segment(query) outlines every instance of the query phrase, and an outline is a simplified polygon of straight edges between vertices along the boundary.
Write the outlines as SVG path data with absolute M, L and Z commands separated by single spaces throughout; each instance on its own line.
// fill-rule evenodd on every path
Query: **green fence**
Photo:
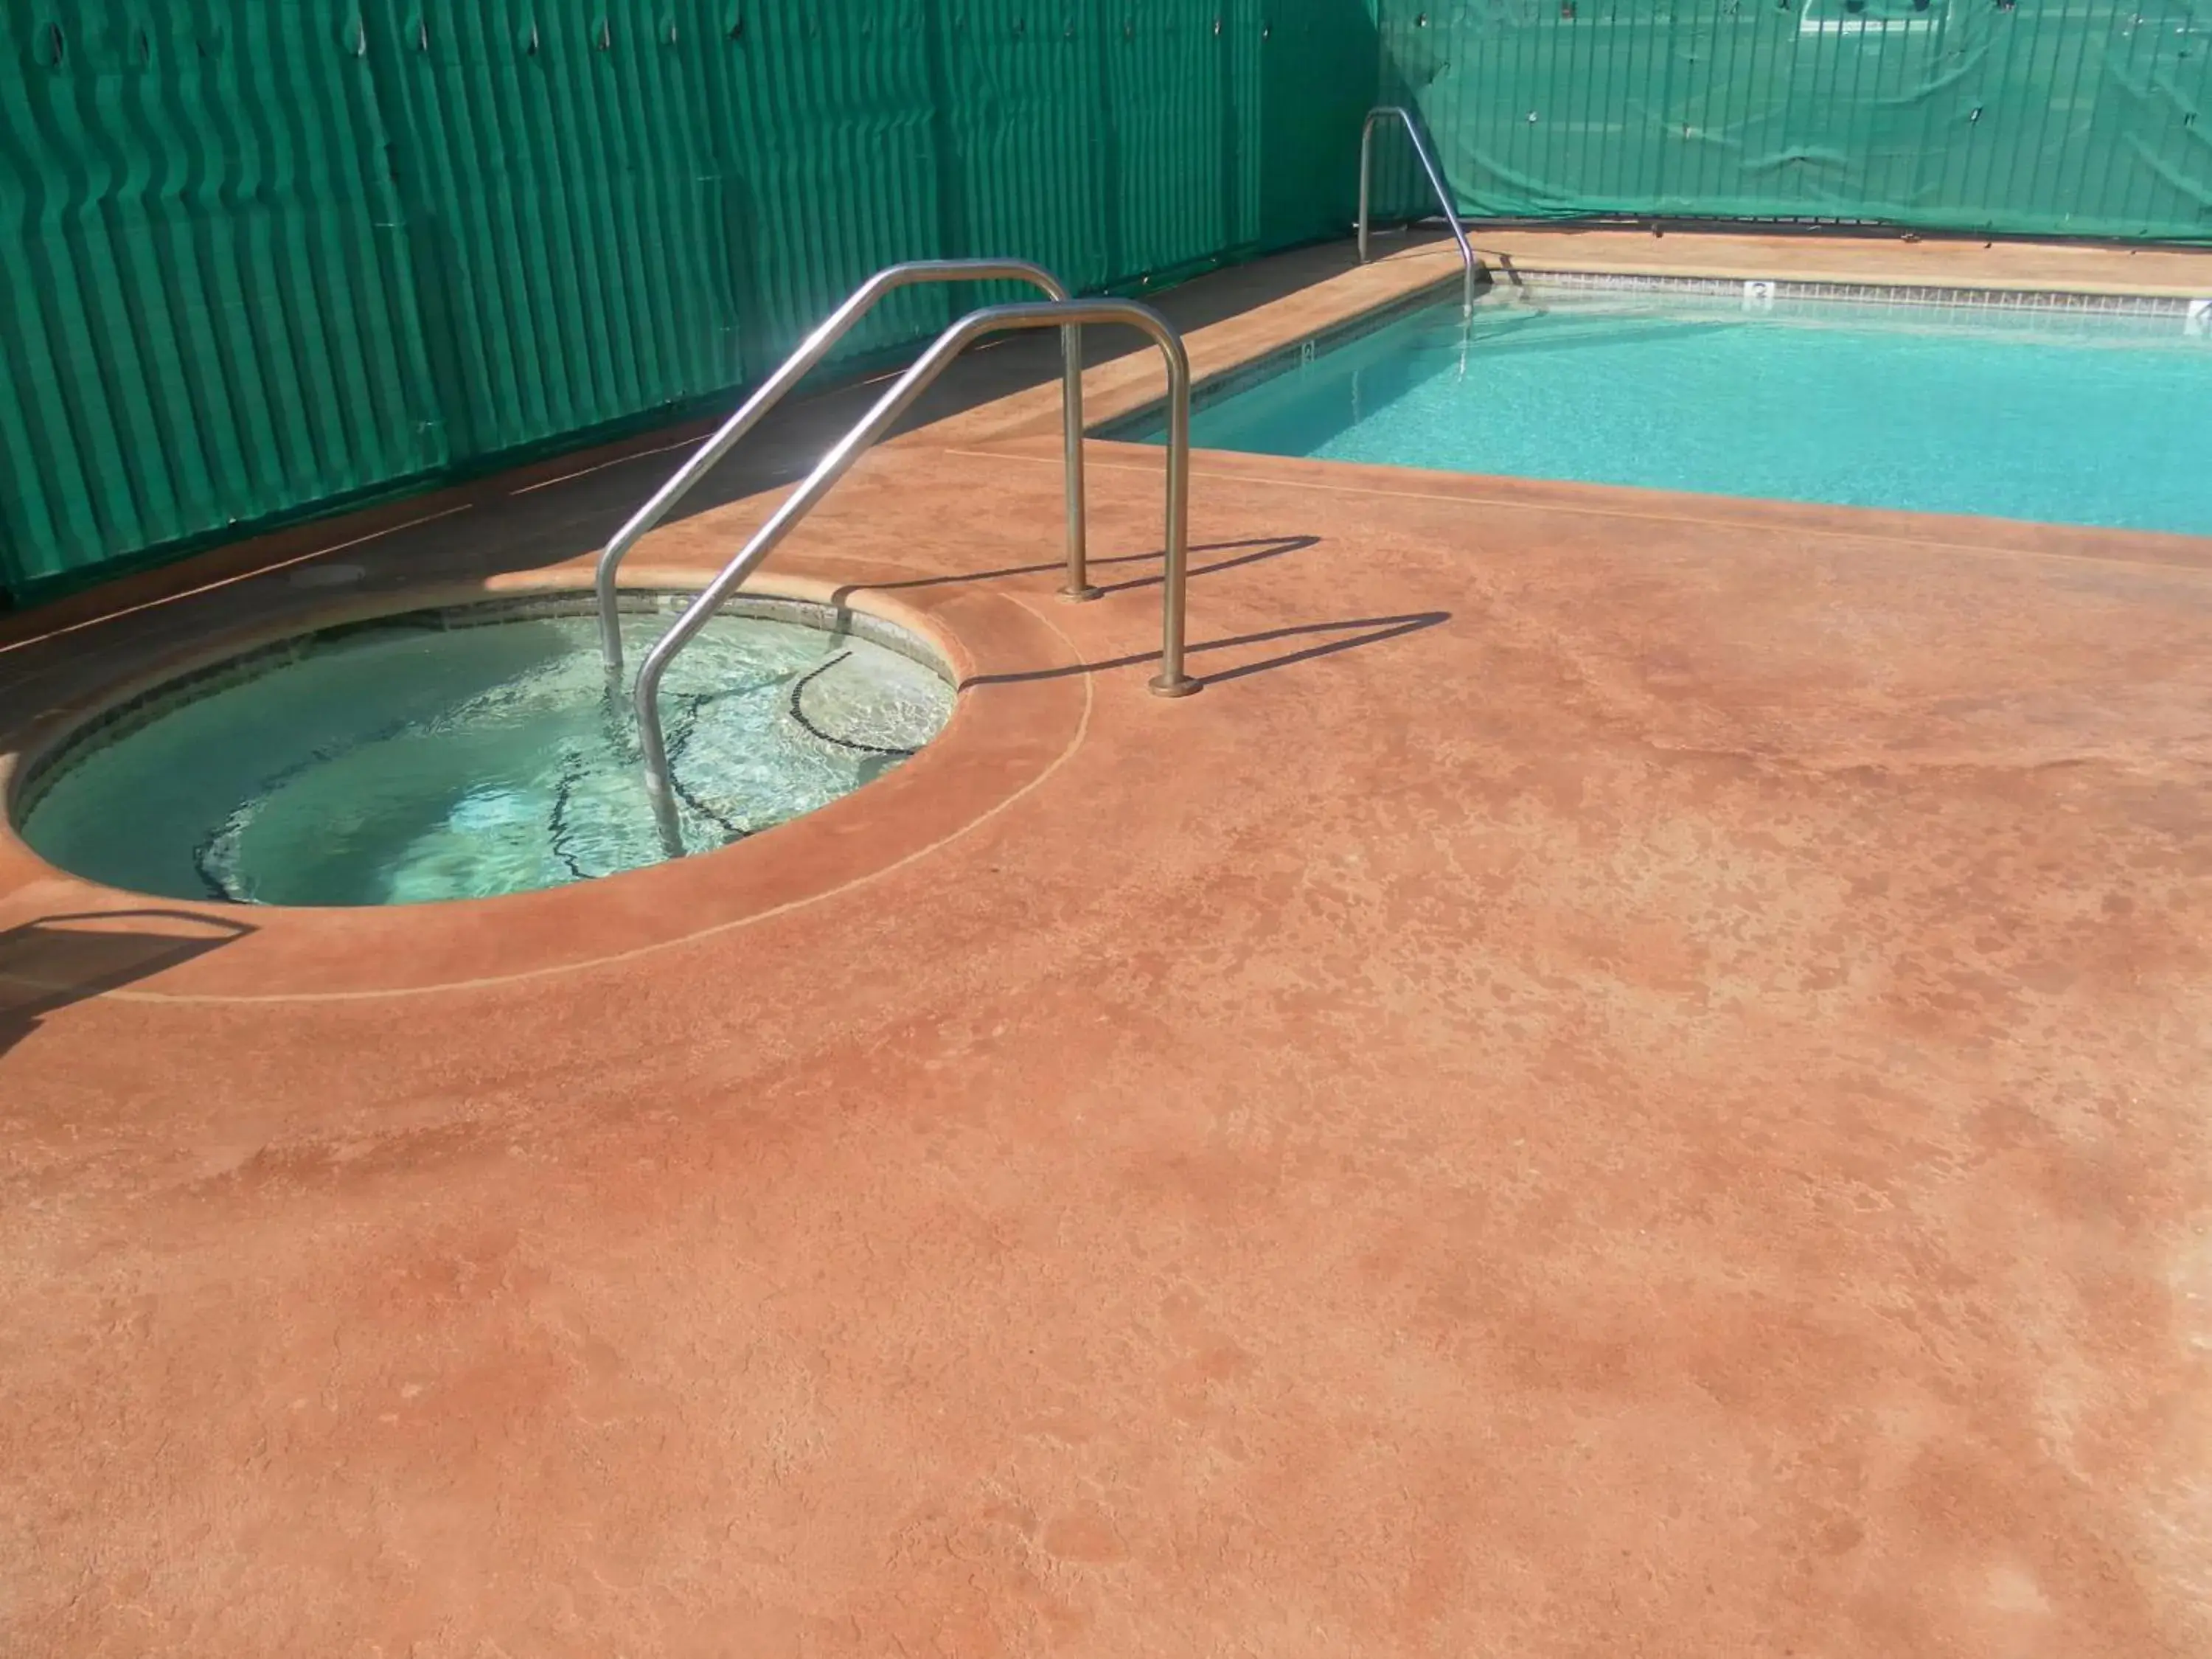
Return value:
M 1476 216 L 1557 217 L 1589 215 L 1856 222 L 1933 228 L 2212 243 L 2212 0 L 1510 0 L 1505 3 L 1379 0 L 1384 92 L 1419 107 L 1461 205 Z M 1418 202 L 1411 172 L 1394 167 L 1391 199 L 1404 207 Z
M 0 0 L 0 586 L 21 599 L 227 533 L 699 405 L 764 374 L 804 328 L 878 266 L 902 258 L 994 253 L 1038 259 L 1079 289 L 1133 288 L 1345 230 L 1361 112 L 1381 94 L 1419 107 L 1464 207 L 1477 215 L 1778 217 L 2212 242 L 2212 0 L 2038 5 L 2033 0 L 1564 0 L 1492 5 L 1421 0 Z M 930 289 L 897 296 L 846 348 L 874 356 L 940 326 L 960 296 Z M 1392 173 L 1383 199 L 1418 207 L 1409 173 Z
M 1374 26 L 1355 0 L 0 0 L 0 586 L 30 598 L 134 558 L 689 407 L 766 373 L 801 331 L 877 267 L 903 258 L 993 253 L 1035 258 L 1079 289 L 1140 286 L 1340 231 L 1351 215 L 1349 155 L 1373 80 Z M 943 325 L 955 297 L 941 289 L 898 295 L 847 345 L 875 355 Z

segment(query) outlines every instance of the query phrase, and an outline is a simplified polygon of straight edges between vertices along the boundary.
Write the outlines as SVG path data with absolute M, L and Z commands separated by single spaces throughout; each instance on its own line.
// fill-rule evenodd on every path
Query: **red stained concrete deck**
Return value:
M 0 854 L 0 1650 L 28 1655 L 2202 1655 L 2212 1643 L 2212 1192 L 2205 1121 L 2212 1007 L 2212 546 L 2202 542 L 1207 455 L 1194 489 L 1194 699 L 1146 696 L 1158 626 L 1156 456 L 1094 447 L 1094 546 L 1118 592 L 1074 608 L 1050 591 L 1055 548 L 1059 480 L 1019 402 L 924 431 L 872 459 L 775 562 L 787 585 L 850 588 L 945 638 L 970 683 L 953 728 L 891 780 L 741 847 L 631 878 L 432 913 L 240 912 L 241 937 L 179 920 L 57 920 L 141 906 Z M 117 596 L 149 608 L 0 653 L 8 719 L 26 732 L 100 680 L 299 620 L 332 595 L 283 571 L 163 603 L 174 575 Z M 605 524 L 536 495 L 309 561 L 357 566 L 366 603 L 580 553 Z M 1404 276 L 1331 275 L 1194 342 L 1205 363 Z M 672 526 L 637 556 L 640 577 L 714 561 L 765 510 L 756 498 Z M 623 502 L 660 459 L 599 477 Z

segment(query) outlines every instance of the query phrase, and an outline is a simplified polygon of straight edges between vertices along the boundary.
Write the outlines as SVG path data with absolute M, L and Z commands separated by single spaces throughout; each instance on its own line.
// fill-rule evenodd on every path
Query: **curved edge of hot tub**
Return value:
M 0 929 L 44 924 L 222 942 L 222 948 L 182 951 L 155 984 L 108 994 L 167 1002 L 337 1000 L 410 994 L 585 969 L 749 925 L 827 899 L 910 865 L 1013 804 L 1073 752 L 1087 723 L 1091 690 L 1071 641 L 1021 597 L 982 585 L 927 583 L 889 567 L 838 581 L 781 572 L 748 588 L 756 596 L 872 617 L 913 635 L 937 655 L 958 693 L 949 722 L 912 760 L 827 805 L 724 848 L 572 885 L 492 898 L 377 908 L 258 907 L 186 902 L 112 889 L 47 864 L 16 833 L 21 787 L 109 713 L 194 674 L 301 635 L 419 610 L 588 589 L 589 569 L 567 567 L 486 580 L 423 581 L 306 607 L 164 650 L 108 647 L 77 690 L 0 728 Z M 625 574 L 625 591 L 695 591 L 711 573 L 694 565 L 642 561 Z M 76 991 L 78 985 L 31 985 L 19 966 L 9 973 L 18 991 Z

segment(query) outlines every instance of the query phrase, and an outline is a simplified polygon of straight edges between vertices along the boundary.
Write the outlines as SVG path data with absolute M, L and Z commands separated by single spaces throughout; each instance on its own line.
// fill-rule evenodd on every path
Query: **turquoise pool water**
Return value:
M 1423 308 L 1301 362 L 1291 353 L 1265 380 L 1202 400 L 1194 414 L 1193 441 L 1201 447 L 1449 471 L 2137 529 L 2212 533 L 2212 338 L 2188 337 L 2181 318 L 2087 317 L 1956 307 L 1781 301 L 1771 313 L 1746 313 L 1741 299 L 1557 290 L 1526 299 L 1493 292 L 1463 325 L 1455 302 Z
M 27 843 L 55 865 L 117 887 L 162 896 L 295 905 L 379 905 L 495 896 L 604 876 L 662 858 L 641 778 L 628 696 L 608 701 L 591 616 L 544 613 L 492 621 L 465 609 L 411 615 L 314 636 L 172 690 L 64 755 L 31 788 L 19 828 Z M 688 851 L 719 847 L 827 804 L 896 765 L 934 735 L 950 714 L 954 692 L 934 669 L 874 641 L 779 619 L 725 616 L 708 624 L 663 681 L 664 715 Z M 633 671 L 665 618 L 634 614 L 623 629 Z

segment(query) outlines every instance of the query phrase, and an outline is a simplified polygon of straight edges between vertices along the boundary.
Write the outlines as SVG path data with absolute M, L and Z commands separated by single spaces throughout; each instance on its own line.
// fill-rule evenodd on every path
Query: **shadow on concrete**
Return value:
M 1321 538 L 1311 534 L 1285 538 L 1223 542 L 1195 545 L 1188 550 L 1193 554 L 1223 551 L 1242 547 L 1254 550 L 1210 563 L 1193 565 L 1187 574 L 1194 579 L 1317 546 Z M 1121 581 L 1097 584 L 1102 594 L 1111 594 L 1163 585 L 1165 579 L 1164 571 Z M 1088 560 L 1090 568 L 1164 560 L 1164 550 L 1136 555 Z
M 1348 634 L 1198 677 L 1201 684 L 1222 684 L 1279 668 L 1391 641 L 1449 621 L 1452 612 L 1433 611 L 1297 625 L 1191 643 L 1185 647 L 1188 655 L 1303 638 Z M 1192 565 L 1188 574 L 1194 579 L 1312 548 L 1322 539 L 1310 534 L 1244 538 L 1192 545 L 1192 556 L 1221 553 L 1233 556 Z M 834 592 L 833 603 L 842 606 L 860 592 L 885 592 L 1058 574 L 1065 568 L 1063 562 L 1055 562 L 954 574 L 842 585 Z M 960 687 L 1042 681 L 1135 666 L 1159 659 L 1158 651 L 1047 669 L 969 677 Z M 1094 579 L 1107 567 L 1161 564 L 1164 550 L 1093 558 L 1088 562 Z M 1103 595 L 1161 586 L 1165 572 L 1158 569 L 1120 581 L 1098 584 Z
M 1030 576 L 1058 575 L 1065 570 L 1065 562 L 1057 562 L 939 576 L 846 584 L 835 590 L 832 603 L 842 607 L 854 593 L 908 591 Z M 1243 549 L 1236 556 L 1192 566 L 1188 574 L 1194 579 L 1317 546 L 1321 538 L 1310 535 L 1232 540 L 1192 545 L 1188 550 L 1193 556 Z M 1143 553 L 1089 558 L 1086 564 L 1102 596 L 1158 586 L 1165 580 L 1164 572 L 1114 582 L 1096 582 L 1096 575 L 1105 567 L 1161 562 L 1165 556 L 1163 549 Z
M 146 978 L 219 948 L 257 931 L 244 921 L 195 911 L 146 909 L 56 914 L 0 932 L 0 1054 L 3 1054 L 54 1011 Z
M 1197 677 L 1202 686 L 1216 684 L 1399 639 L 1449 621 L 1453 613 L 1443 610 L 1415 613 L 1295 625 L 1188 644 L 1189 655 L 1291 640 L 1351 633 L 1349 637 L 1321 639 L 1319 642 Z M 1048 680 L 1136 666 L 1157 661 L 1161 654 L 1156 651 L 1046 669 L 972 677 L 961 684 L 962 691 L 975 686 Z

